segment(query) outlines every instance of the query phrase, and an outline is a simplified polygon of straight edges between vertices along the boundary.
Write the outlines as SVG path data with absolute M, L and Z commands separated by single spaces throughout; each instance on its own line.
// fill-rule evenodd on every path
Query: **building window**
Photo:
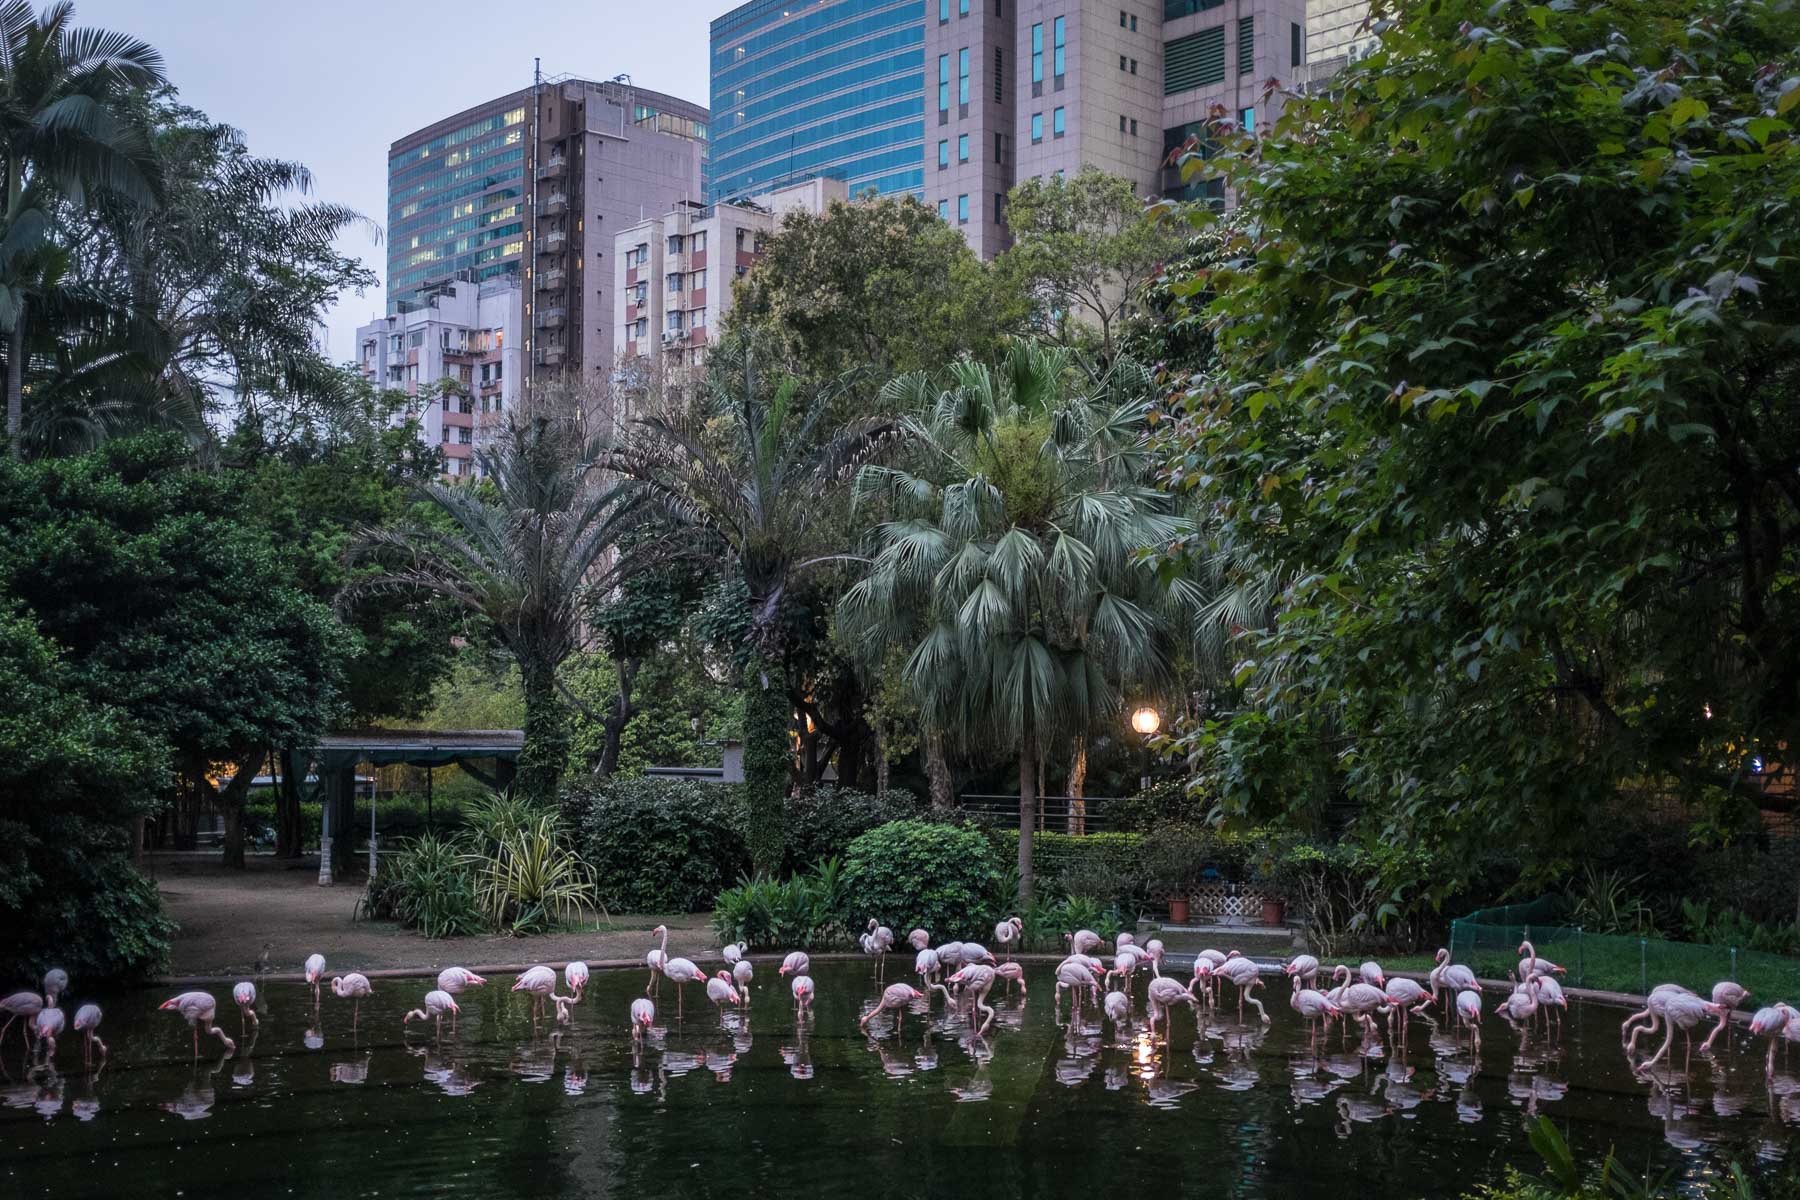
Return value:
M 941 220 L 948 221 L 948 199 L 940 199 L 938 203 L 938 214 Z
M 1031 117 L 1030 127 L 1032 144 L 1039 144 L 1043 139 L 1043 118 L 1042 113 L 1034 113 Z
M 1252 75 L 1255 69 L 1254 28 L 1254 16 L 1247 16 L 1239 19 L 1237 30 L 1237 70 L 1239 75 Z
M 967 194 L 962 194 L 957 197 L 957 216 L 959 224 L 967 224 L 969 217 L 969 207 Z
M 648 322 L 647 318 L 639 318 L 635 324 L 634 333 L 634 340 L 641 340 L 648 336 Z
M 958 50 L 958 105 L 966 105 L 969 101 L 969 51 L 966 47 Z
M 1053 20 L 1053 68 L 1052 72 L 1054 76 L 1063 76 L 1065 72 L 1065 49 L 1066 45 L 1065 26 L 1065 19 L 1062 15 Z
M 1031 81 L 1039 84 L 1043 78 L 1043 27 L 1040 23 L 1032 25 L 1031 32 Z
M 1129 60 L 1129 73 L 1134 76 L 1138 74 L 1138 61 L 1134 58 Z
M 997 191 L 993 196 L 993 220 L 996 225 L 1004 223 L 1004 208 L 1005 194 Z
M 1004 49 L 996 47 L 994 53 L 994 74 L 993 85 L 994 103 L 1004 103 Z
M 1245 131 L 1254 134 L 1256 130 L 1256 123 L 1255 110 L 1252 106 L 1241 109 L 1240 116 L 1241 124 Z
M 995 133 L 995 163 L 1003 165 L 1007 162 L 1007 135 L 1003 133 Z
M 1065 135 L 1065 109 L 1060 106 L 1053 109 L 1052 124 L 1053 137 L 1060 138 Z
M 1134 118 L 1130 120 L 1130 127 L 1129 131 L 1131 136 L 1136 137 L 1138 134 L 1138 120 Z
M 940 23 L 948 23 L 950 13 L 949 4 L 950 0 L 939 0 L 938 13 L 938 18 Z
M 949 105 L 949 60 L 948 55 L 940 55 L 938 61 L 939 84 L 938 89 L 938 107 L 941 114 L 947 112 Z
M 1119 15 L 1119 23 L 1120 27 L 1127 27 L 1127 17 L 1128 15 L 1125 10 L 1120 10 Z
M 939 169 L 945 169 L 949 164 L 949 155 L 948 146 L 949 144 L 947 140 L 941 140 L 937 143 L 938 151 L 937 161 Z
M 960 134 L 958 140 L 958 163 L 965 163 L 969 161 L 969 138 L 967 134 Z
M 1118 119 L 1119 131 L 1122 133 L 1126 132 L 1127 128 L 1127 117 L 1121 113 Z
M 1129 30 L 1135 33 L 1138 29 L 1138 18 L 1135 14 L 1130 16 L 1129 21 Z
M 689 235 L 689 244 L 690 252 L 698 253 L 705 251 L 707 244 L 707 235 L 705 230 Z
M 667 290 L 671 293 L 680 293 L 683 289 L 683 277 L 681 273 L 670 273 L 667 277 Z
M 960 17 L 969 15 L 970 9 L 970 0 L 958 0 L 958 9 Z
M 1225 47 L 1223 26 L 1215 26 L 1166 43 L 1164 54 L 1164 95 L 1170 95 L 1199 87 L 1222 83 L 1225 77 Z
M 1210 10 L 1222 6 L 1225 0 L 1164 0 L 1164 19 L 1169 20 Z
M 706 311 L 703 307 L 693 311 L 691 318 L 691 326 L 695 328 L 703 328 L 706 324 Z
M 681 235 L 670 235 L 667 240 L 667 253 L 671 255 L 680 255 L 682 252 L 682 244 L 683 240 Z
M 1124 55 L 1119 55 L 1119 69 L 1124 72 L 1127 68 L 1128 58 Z
M 1304 64 L 1303 27 L 1298 23 L 1290 23 L 1290 52 L 1291 66 L 1297 67 Z
M 457 432 L 457 444 L 469 445 L 472 441 L 472 430 L 468 427 L 458 427 Z

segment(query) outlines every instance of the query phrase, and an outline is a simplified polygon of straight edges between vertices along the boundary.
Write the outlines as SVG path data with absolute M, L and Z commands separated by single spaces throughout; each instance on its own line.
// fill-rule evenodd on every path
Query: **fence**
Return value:
M 1121 802 L 1119 797 L 1097 797 L 1044 796 L 1039 798 L 1036 827 L 1039 832 L 1079 835 L 1107 832 L 1117 828 L 1109 813 L 1110 805 Z M 958 809 L 982 825 L 1017 829 L 1019 820 L 1019 800 L 1017 795 L 964 794 L 958 798 Z
M 1531 941 L 1537 957 L 1553 961 L 1567 970 L 1561 981 L 1573 986 L 1642 994 L 1662 983 L 1676 983 L 1705 995 L 1717 981 L 1734 980 L 1767 1002 L 1800 996 L 1800 959 L 1728 946 L 1679 942 L 1657 938 L 1591 933 L 1567 922 L 1567 910 L 1559 897 L 1551 896 L 1527 904 L 1482 909 L 1452 923 L 1450 948 L 1453 961 L 1470 967 L 1481 978 L 1509 977 L 1516 970 L 1520 943 Z

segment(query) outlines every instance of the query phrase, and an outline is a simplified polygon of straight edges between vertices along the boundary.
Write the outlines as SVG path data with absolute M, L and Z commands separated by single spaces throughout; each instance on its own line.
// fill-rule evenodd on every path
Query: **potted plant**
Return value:
M 1190 918 L 1190 892 L 1203 875 L 1210 843 L 1206 831 L 1197 826 L 1179 822 L 1169 822 L 1158 826 L 1147 836 L 1143 865 L 1148 876 L 1158 884 L 1169 888 L 1169 919 L 1172 924 L 1185 924 Z

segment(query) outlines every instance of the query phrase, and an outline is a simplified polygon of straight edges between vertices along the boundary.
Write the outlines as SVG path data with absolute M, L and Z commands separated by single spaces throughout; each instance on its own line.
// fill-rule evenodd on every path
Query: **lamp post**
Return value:
M 1146 705 L 1135 710 L 1131 717 L 1131 726 L 1143 739 L 1143 762 L 1140 780 L 1140 790 L 1147 790 L 1151 784 L 1149 764 L 1149 739 L 1156 734 L 1160 727 L 1160 715 L 1155 709 Z

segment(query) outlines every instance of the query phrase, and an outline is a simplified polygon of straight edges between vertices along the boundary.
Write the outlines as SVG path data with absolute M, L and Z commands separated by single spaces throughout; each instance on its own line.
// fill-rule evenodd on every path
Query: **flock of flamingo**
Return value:
M 1123 1037 L 1132 1030 L 1136 977 L 1145 973 L 1144 1008 L 1149 1036 L 1173 1042 L 1172 1010 L 1186 1005 L 1194 1014 L 1199 1037 L 1202 1013 L 1219 1013 L 1223 984 L 1233 985 L 1239 1025 L 1249 1007 L 1264 1026 L 1273 1020 L 1258 993 L 1265 983 L 1262 967 L 1235 951 L 1202 950 L 1187 982 L 1163 973 L 1164 945 L 1153 937 L 1141 945 L 1127 932 L 1117 934 L 1109 960 L 1098 956 L 1105 942 L 1091 930 L 1064 934 L 1069 953 L 1054 969 L 1053 1015 L 1060 1023 L 1065 994 L 1073 1029 L 1086 1002 Z M 1388 976 L 1377 962 L 1335 966 L 1323 991 L 1319 959 L 1299 954 L 1280 968 L 1291 985 L 1289 1007 L 1306 1021 L 1314 1047 L 1333 1021 L 1359 1025 L 1366 1042 L 1378 1040 L 1377 1017 L 1403 1045 L 1408 1024 L 1415 1015 L 1436 1024 L 1440 1005 L 1456 1036 L 1480 1047 L 1483 991 L 1473 972 L 1441 949 L 1425 981 Z M 1025 994 L 1024 970 L 1011 956 L 1024 927 L 1011 917 L 993 930 L 1005 962 L 981 943 L 952 941 L 934 946 L 926 929 L 908 934 L 919 984 L 884 981 L 895 934 L 872 919 L 859 940 L 884 990 L 858 1021 L 862 1030 L 890 1011 L 898 1037 L 907 1011 L 930 1011 L 934 994 L 943 996 L 946 1012 L 984 1034 L 997 1016 L 987 997 L 1001 981 Z M 1709 1051 L 1749 993 L 1735 982 L 1721 981 L 1707 999 L 1675 983 L 1660 985 L 1620 1030 L 1627 1056 L 1642 1073 L 1669 1056 L 1677 1029 L 1686 1035 L 1690 1061 L 1692 1031 L 1709 1017 L 1717 1021 L 1700 1048 Z M 644 995 L 631 1002 L 629 1020 L 634 1043 L 651 1035 L 663 980 L 676 985 L 678 1018 L 683 1014 L 686 985 L 699 985 L 716 1010 L 749 1007 L 755 971 L 742 942 L 722 948 L 725 967 L 709 975 L 691 959 L 668 954 L 669 930 L 659 925 L 651 933 L 661 941 L 644 956 L 649 975 Z M 52 1065 L 66 1028 L 61 999 L 70 991 L 67 972 L 53 968 L 44 975 L 41 992 L 19 991 L 0 1000 L 0 1048 L 14 1023 L 22 1020 L 28 1065 Z M 1495 1010 L 1525 1042 L 1539 1021 L 1548 1029 L 1559 1023 L 1569 1004 L 1558 977 L 1566 972 L 1523 942 L 1511 989 Z M 589 983 L 590 968 L 577 960 L 558 973 L 545 964 L 519 972 L 510 990 L 529 995 L 534 1026 L 553 1010 L 556 1024 L 569 1025 Z M 401 1025 L 431 1019 L 441 1040 L 444 1018 L 456 1025 L 459 995 L 489 982 L 471 970 L 446 967 Z M 159 1006 L 182 1017 L 190 1028 L 196 1059 L 203 1032 L 231 1052 L 236 1044 L 217 1023 L 218 1004 L 211 991 L 183 991 Z M 303 977 L 317 1011 L 323 988 L 351 1003 L 354 1029 L 363 999 L 375 991 L 367 975 L 353 971 L 325 979 L 325 958 L 317 953 L 306 959 Z M 1748 1029 L 1769 1042 L 1764 1074 L 1773 1076 L 1776 1044 L 1800 1042 L 1800 1010 L 1782 1002 L 1755 1011 Z M 794 950 L 778 966 L 802 1024 L 810 1013 L 815 994 L 808 953 Z M 83 1035 L 83 1063 L 104 1062 L 108 1048 L 98 1035 L 102 1010 L 92 1002 L 76 1008 L 72 1030 Z M 258 1024 L 256 984 L 244 979 L 231 989 L 243 1034 Z M 1636 1058 L 1639 1039 L 1662 1033 L 1661 1045 L 1640 1062 Z

